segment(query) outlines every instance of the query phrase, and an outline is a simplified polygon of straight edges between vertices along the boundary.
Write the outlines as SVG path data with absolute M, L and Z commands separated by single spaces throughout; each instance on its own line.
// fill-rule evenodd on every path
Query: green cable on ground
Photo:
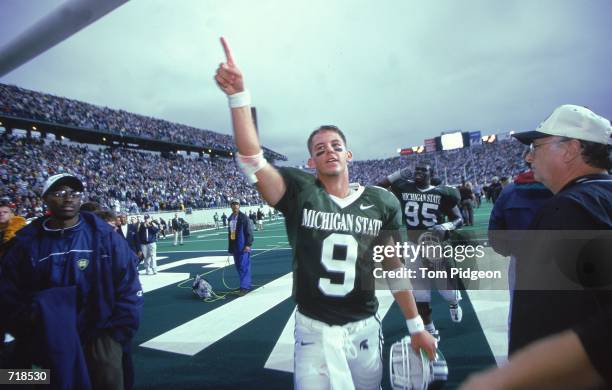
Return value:
M 211 292 L 212 297 L 202 299 L 202 301 L 209 303 L 224 299 L 229 295 L 233 294 L 237 296 L 239 292 L 239 288 L 233 288 L 227 285 L 224 276 L 225 272 L 225 268 L 230 265 L 230 256 L 228 255 L 226 260 L 227 266 L 221 267 L 222 273 L 222 277 L 221 279 L 224 287 L 229 290 L 219 294 L 215 293 L 214 288 Z M 177 288 L 185 288 L 183 289 L 191 288 L 191 286 L 185 286 L 185 283 L 195 280 L 195 278 L 190 278 L 177 284 Z M 197 275 L 198 277 L 202 277 L 210 274 L 214 272 L 219 270 L 219 268 Z M 262 285 L 252 284 L 252 287 L 259 287 Z

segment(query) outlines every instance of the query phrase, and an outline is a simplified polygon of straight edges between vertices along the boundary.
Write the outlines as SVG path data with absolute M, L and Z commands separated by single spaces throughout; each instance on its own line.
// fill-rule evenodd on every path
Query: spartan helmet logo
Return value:
M 89 264 L 89 260 L 84 258 L 82 259 L 78 259 L 77 262 L 77 267 L 82 271 L 86 269 Z

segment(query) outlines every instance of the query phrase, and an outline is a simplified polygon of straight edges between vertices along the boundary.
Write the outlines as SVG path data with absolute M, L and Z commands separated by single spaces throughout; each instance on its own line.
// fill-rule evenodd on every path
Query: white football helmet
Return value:
M 430 361 L 426 353 L 422 350 L 418 353 L 412 348 L 410 336 L 407 336 L 402 339 L 391 346 L 389 363 L 390 373 L 390 383 L 393 390 L 426 390 L 432 388 L 441 388 L 447 380 L 448 374 L 448 369 L 447 364 L 442 354 L 438 348 L 435 361 Z
M 422 259 L 426 262 L 430 269 L 441 270 L 445 270 L 449 260 L 444 257 L 444 246 L 442 241 L 436 232 L 428 230 L 422 233 L 418 238 L 418 242 L 421 246 L 421 250 L 420 254 Z
M 193 283 L 192 288 L 193 293 L 200 298 L 203 299 L 211 298 L 213 294 L 213 290 L 211 285 L 203 278 L 197 275 Z

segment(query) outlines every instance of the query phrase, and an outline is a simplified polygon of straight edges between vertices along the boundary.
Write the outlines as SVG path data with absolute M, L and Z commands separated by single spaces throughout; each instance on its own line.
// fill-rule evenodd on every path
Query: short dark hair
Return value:
M 342 140 L 346 147 L 347 142 L 344 134 L 337 126 L 333 125 L 323 125 L 313 131 L 310 135 L 307 142 L 307 147 L 310 154 L 312 146 L 312 141 L 315 135 L 325 131 L 330 131 L 335 132 L 340 136 Z
M 610 145 L 602 144 L 589 141 L 579 140 L 582 148 L 581 154 L 585 163 L 591 166 L 604 169 L 608 171 L 612 168 L 612 164 L 611 157 L 612 149 Z

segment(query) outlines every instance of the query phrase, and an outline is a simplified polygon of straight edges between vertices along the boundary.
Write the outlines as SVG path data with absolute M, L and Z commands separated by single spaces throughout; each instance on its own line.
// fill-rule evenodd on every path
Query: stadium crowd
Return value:
M 86 185 L 86 200 L 94 201 L 107 208 L 120 212 L 134 213 L 138 212 L 226 206 L 233 199 L 239 199 L 246 205 L 260 204 L 261 200 L 256 190 L 246 182 L 233 161 L 222 158 L 190 158 L 178 155 L 172 158 L 163 158 L 160 154 L 122 149 L 95 149 L 82 145 L 69 145 L 56 142 L 45 143 L 41 140 L 2 136 L 0 143 L 0 197 L 7 198 L 14 203 L 16 214 L 31 217 L 43 213 L 40 195 L 44 181 L 50 176 L 58 173 L 69 172 L 81 177 Z
M 194 145 L 219 150 L 234 151 L 235 147 L 231 136 L 176 123 L 106 107 L 101 107 L 84 102 L 25 89 L 15 86 L 0 83 L 0 113 L 9 116 L 46 122 L 87 129 L 92 129 L 121 135 L 155 139 L 174 143 Z M 286 161 L 286 157 L 265 147 L 266 156 L 271 159 Z
M 40 194 L 44 181 L 53 174 L 71 172 L 81 177 L 86 184 L 86 200 L 95 201 L 104 207 L 117 212 L 133 213 L 166 210 L 178 210 L 227 206 L 232 198 L 239 199 L 245 205 L 262 204 L 256 189 L 247 183 L 232 160 L 219 157 L 186 157 L 180 154 L 163 157 L 158 153 L 118 148 L 114 149 L 22 138 L 4 133 L 0 139 L 0 180 L 2 184 L 0 196 L 12 201 L 16 214 L 31 217 L 42 214 L 43 210 Z M 219 150 L 234 151 L 235 147 L 231 136 L 118 110 L 4 84 L 0 84 L 0 114 L 10 116 L 124 135 L 157 139 L 173 143 L 199 145 Z M 414 168 L 417 162 L 427 162 L 432 165 L 439 179 L 448 185 L 458 185 L 466 181 L 485 186 L 496 177 L 511 177 L 525 169 L 522 156 L 523 147 L 516 141 L 505 140 L 456 150 L 398 157 L 377 160 L 355 161 L 351 170 L 351 181 L 373 185 L 384 176 L 401 168 Z M 264 147 L 267 158 L 271 160 L 286 160 L 285 156 Z
M 515 140 L 504 140 L 493 143 L 485 143 L 461 149 L 417 154 L 386 159 L 357 161 L 352 162 L 351 175 L 351 181 L 363 184 L 376 184 L 383 176 L 400 169 L 409 168 L 413 170 L 417 163 L 429 163 L 434 169 L 435 175 L 444 183 L 450 185 L 457 185 L 465 181 L 483 184 L 488 183 L 494 177 L 501 177 L 511 178 L 527 168 L 522 157 L 525 147 Z
M 111 210 L 129 213 L 206 208 L 227 206 L 232 199 L 240 199 L 243 205 L 261 205 L 262 201 L 254 187 L 248 184 L 233 161 L 225 158 L 194 158 L 177 155 L 168 158 L 156 153 L 118 148 L 113 149 L 89 147 L 82 144 L 76 145 L 3 135 L 0 139 L 0 197 L 9 199 L 15 206 L 16 214 L 28 217 L 39 215 L 43 212 L 40 194 L 44 180 L 53 174 L 71 172 L 81 177 L 86 184 L 86 200 L 94 201 Z M 351 181 L 357 181 L 363 184 L 373 184 L 382 177 L 400 168 L 413 167 L 417 161 L 427 161 L 434 164 L 442 181 L 452 185 L 461 184 L 461 175 L 466 174 L 466 180 L 483 184 L 489 183 L 495 175 L 511 177 L 524 168 L 521 158 L 522 146 L 514 141 L 502 141 L 450 152 L 441 152 L 425 155 L 353 162 Z

